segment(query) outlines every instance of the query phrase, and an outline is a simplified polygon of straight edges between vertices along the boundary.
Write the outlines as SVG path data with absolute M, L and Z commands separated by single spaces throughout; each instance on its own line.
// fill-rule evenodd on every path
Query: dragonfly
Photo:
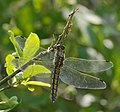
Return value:
M 65 49 L 63 45 L 58 44 L 55 48 L 54 52 L 52 52 L 43 57 L 44 58 L 33 60 L 33 63 L 39 65 L 37 64 L 45 66 L 47 68 L 53 72 L 50 74 L 36 75 L 36 76 L 38 79 L 43 78 L 51 78 L 52 76 L 51 91 L 52 101 L 53 103 L 56 101 L 58 85 L 58 81 L 59 79 L 63 82 L 68 85 L 72 85 L 77 88 L 88 89 L 105 89 L 106 87 L 106 83 L 101 79 L 91 74 L 93 74 L 98 72 L 102 72 L 107 70 L 113 67 L 113 63 L 111 61 L 101 60 L 91 60 L 78 58 L 72 57 L 65 58 L 65 54 L 64 49 Z M 23 61 L 21 60 L 27 60 L 25 59 L 15 59 L 11 62 L 14 63 L 18 63 L 18 66 L 23 66 L 19 64 Z

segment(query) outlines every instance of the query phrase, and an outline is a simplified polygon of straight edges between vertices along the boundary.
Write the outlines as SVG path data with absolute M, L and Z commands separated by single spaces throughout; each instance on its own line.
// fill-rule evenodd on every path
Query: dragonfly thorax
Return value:
M 65 53 L 64 49 L 65 49 L 64 45 L 60 44 L 59 44 L 55 47 L 57 48 L 53 51 L 55 52 L 54 55 L 53 63 L 56 67 L 56 65 L 60 67 L 63 66 L 63 62 L 65 57 Z

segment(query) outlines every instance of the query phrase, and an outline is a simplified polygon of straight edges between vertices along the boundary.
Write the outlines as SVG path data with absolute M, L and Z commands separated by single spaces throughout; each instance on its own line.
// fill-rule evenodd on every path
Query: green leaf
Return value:
M 9 30 L 8 32 L 10 33 L 10 39 L 12 43 L 13 44 L 15 49 L 18 56 L 18 57 L 22 57 L 23 56 L 22 51 L 20 48 L 20 47 L 16 40 L 14 36 L 14 33 L 13 32 Z
M 28 90 L 32 92 L 36 89 L 32 87 L 28 87 Z
M 14 70 L 15 66 L 12 64 L 11 63 L 12 60 L 15 59 L 14 56 L 13 57 L 10 53 L 8 56 L 7 54 L 5 61 L 6 59 L 6 65 L 5 63 L 6 69 L 6 71 L 9 76 Z
M 15 96 L 13 96 L 8 100 L 7 104 L 8 103 L 10 107 L 14 107 L 12 106 L 19 104 L 17 100 L 19 99 Z
M 12 96 L 9 100 L 8 103 L 10 107 L 9 109 L 5 110 L 5 112 L 7 112 L 15 110 L 18 105 L 19 105 L 18 98 L 16 96 Z
M 44 86 L 51 87 L 51 85 L 47 83 L 39 82 L 41 81 L 30 81 L 25 83 L 27 84 L 25 85 L 31 85 L 40 86 Z
M 38 37 L 35 33 L 31 33 L 27 39 L 25 43 L 25 46 L 23 50 L 23 58 L 28 58 L 29 59 L 35 55 L 35 54 L 38 50 L 40 46 L 40 41 Z
M 19 105 L 18 98 L 15 96 L 12 97 L 8 100 L 0 102 L 0 104 L 4 104 L 9 106 L 7 109 L 3 110 L 0 111 L 1 112 L 10 112 L 11 110 L 11 112 Z
M 50 73 L 52 72 L 43 66 L 41 65 L 31 65 L 27 67 L 23 72 L 23 76 L 24 78 L 28 78 L 42 73 Z

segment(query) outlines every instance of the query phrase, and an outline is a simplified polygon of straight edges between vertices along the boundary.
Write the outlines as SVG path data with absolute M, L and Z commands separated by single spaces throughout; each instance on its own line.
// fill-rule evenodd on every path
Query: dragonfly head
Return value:
M 65 48 L 66 47 L 62 44 L 57 44 L 56 48 L 64 50 Z

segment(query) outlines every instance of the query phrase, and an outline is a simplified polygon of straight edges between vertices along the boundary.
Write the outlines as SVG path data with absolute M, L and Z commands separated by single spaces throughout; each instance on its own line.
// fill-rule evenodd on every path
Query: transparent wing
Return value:
M 43 73 L 41 74 L 37 74 L 31 78 L 33 79 L 31 80 L 35 80 L 40 81 L 46 83 L 51 83 L 51 74 L 47 73 Z M 32 60 L 34 61 L 30 64 L 42 65 L 46 67 L 47 68 L 52 71 L 53 66 L 51 61 L 45 60 Z M 16 66 L 17 68 L 22 66 L 26 60 L 27 59 L 13 59 L 12 62 L 12 64 Z M 31 73 L 30 73 L 31 75 L 33 74 Z
M 51 74 L 39 74 L 37 75 L 32 77 L 32 79 L 37 80 L 35 81 L 40 81 L 46 83 L 50 83 L 51 85 L 51 79 L 52 81 Z
M 78 58 L 69 57 L 71 58 L 66 58 L 64 62 L 65 67 L 66 66 L 69 66 L 71 68 L 81 72 L 88 73 L 92 73 L 105 71 L 113 67 L 113 63 L 109 61 L 103 60 L 90 60 Z
M 77 58 L 67 58 L 66 60 L 65 58 L 64 64 L 61 70 L 60 75 L 60 79 L 65 83 L 70 85 L 74 85 L 76 88 L 93 89 L 102 89 L 106 88 L 106 86 L 105 82 L 96 77 L 86 74 L 87 73 L 101 72 L 109 69 L 113 66 L 112 62 L 106 61 L 89 60 Z M 49 70 L 53 71 L 53 67 L 54 67 L 52 62 L 53 56 L 49 56 L 51 55 L 45 57 L 40 60 L 33 60 L 33 64 L 37 64 L 42 65 L 49 69 Z M 35 80 L 39 80 L 43 82 L 50 82 L 51 80 L 51 74 L 40 74 L 35 76 Z M 12 63 L 14 62 L 14 64 L 18 64 L 18 66 L 21 66 L 23 63 L 25 59 L 14 59 Z
M 76 88 L 91 89 L 102 89 L 106 88 L 106 86 L 105 82 L 96 77 L 94 77 L 90 75 L 83 73 L 80 72 L 74 69 L 67 67 L 69 66 L 65 66 L 61 69 L 60 78 L 60 79 L 65 83 L 69 85 L 72 85 L 76 87 Z
M 45 74 L 39 74 L 35 76 L 34 77 L 35 80 L 40 81 L 47 83 L 51 83 L 52 77 L 51 79 L 51 74 L 47 73 L 43 73 Z M 37 61 L 38 60 L 33 61 L 34 63 L 38 65 L 42 65 L 49 69 L 52 73 L 53 69 L 53 66 L 54 68 L 52 60 L 47 60 L 46 58 L 45 60 L 41 60 Z
M 52 52 L 48 54 L 39 59 L 33 60 L 32 60 L 31 64 L 43 65 L 44 66 L 48 68 L 48 69 L 51 68 L 51 64 L 53 67 L 53 62 L 54 54 Z M 13 59 L 11 62 L 12 64 L 16 66 L 16 68 L 20 67 L 24 64 L 29 61 L 27 58 L 15 58 L 17 59 Z M 43 48 L 40 48 L 40 51 L 43 51 Z
M 49 54 L 47 55 L 42 58 L 38 60 L 33 60 L 31 64 L 32 65 L 33 64 L 46 66 L 45 67 L 52 71 L 53 69 L 53 61 L 52 63 L 53 58 L 53 54 Z M 48 82 L 46 83 L 51 82 L 51 74 L 45 73 L 41 73 L 43 74 L 38 74 L 32 77 L 32 79 L 44 82 Z M 13 59 L 11 62 L 12 64 L 16 66 L 16 68 L 20 67 L 28 61 L 29 60 L 24 58 L 21 58 L 17 59 Z M 31 74 L 32 76 L 32 73 Z

